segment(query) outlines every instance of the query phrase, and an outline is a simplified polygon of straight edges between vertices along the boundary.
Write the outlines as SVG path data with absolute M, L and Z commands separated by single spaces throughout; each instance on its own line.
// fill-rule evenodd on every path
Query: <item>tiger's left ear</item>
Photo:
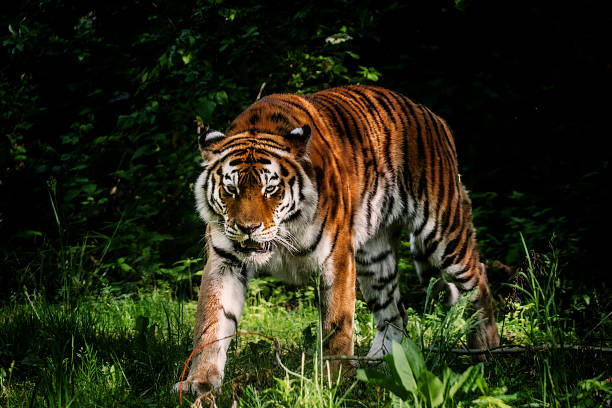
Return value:
M 203 160 L 207 161 L 211 160 L 214 155 L 214 151 L 210 148 L 217 142 L 223 140 L 226 136 L 225 134 L 217 130 L 209 129 L 205 133 L 200 135 L 198 139 L 199 148 L 201 152 Z
M 296 128 L 291 131 L 285 138 L 291 146 L 291 152 L 296 156 L 300 157 L 305 155 L 307 151 L 311 134 L 311 129 L 309 125 L 306 124 L 301 127 Z

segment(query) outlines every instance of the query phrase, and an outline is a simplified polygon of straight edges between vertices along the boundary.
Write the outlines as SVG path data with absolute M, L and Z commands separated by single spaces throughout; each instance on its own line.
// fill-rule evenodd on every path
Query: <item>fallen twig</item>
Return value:
M 571 345 L 545 345 L 533 346 L 511 345 L 498 347 L 491 349 L 447 349 L 432 347 L 423 348 L 423 351 L 445 353 L 461 355 L 496 354 L 517 354 L 529 352 L 538 352 L 553 349 L 561 350 L 584 351 L 611 353 L 612 348 L 595 346 Z M 323 360 L 343 360 L 366 361 L 382 361 L 383 357 L 342 356 L 341 356 L 324 356 Z

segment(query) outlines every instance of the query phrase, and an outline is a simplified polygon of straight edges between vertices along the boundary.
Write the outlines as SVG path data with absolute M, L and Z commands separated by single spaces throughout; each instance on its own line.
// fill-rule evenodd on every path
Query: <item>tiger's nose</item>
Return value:
M 237 229 L 246 234 L 251 234 L 261 227 L 264 224 L 260 222 L 261 223 L 254 223 L 240 224 L 236 223 L 236 225 Z

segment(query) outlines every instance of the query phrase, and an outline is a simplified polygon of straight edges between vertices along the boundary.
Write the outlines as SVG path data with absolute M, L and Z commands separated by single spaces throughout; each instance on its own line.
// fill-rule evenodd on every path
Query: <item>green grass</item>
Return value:
M 196 305 L 194 300 L 177 300 L 171 290 L 149 290 L 123 296 L 108 287 L 97 295 L 50 303 L 35 293 L 25 293 L 0 305 L 0 407 L 171 407 L 180 405 L 178 395 L 169 392 L 178 379 L 191 349 L 192 331 Z M 219 407 L 231 406 L 235 400 L 239 407 L 372 407 L 409 406 L 383 388 L 351 378 L 337 381 L 328 376 L 325 365 L 320 363 L 320 339 L 314 285 L 301 288 L 288 287 L 268 278 L 252 280 L 239 331 L 252 331 L 276 338 L 281 343 L 280 358 L 287 371 L 276 362 L 273 345 L 269 341 L 254 335 L 239 336 L 231 344 L 222 393 L 215 398 Z M 515 394 L 508 406 L 548 407 L 605 406 L 612 397 L 609 375 L 610 361 L 606 355 L 551 349 L 495 358 L 485 365 L 483 380 L 479 386 L 448 406 L 501 406 L 496 395 Z M 497 320 L 505 343 L 565 345 L 580 343 L 574 324 L 559 306 L 558 267 L 554 255 L 536 264 L 535 259 L 523 274 L 523 284 L 516 287 L 523 301 L 505 304 Z M 423 295 L 417 296 L 408 311 L 407 335 L 420 347 L 457 348 L 465 342 L 465 330 L 474 323 L 473 318 L 463 315 L 467 299 L 450 308 Z M 425 351 L 424 360 L 431 377 L 444 378 L 445 369 L 461 373 L 473 364 L 471 358 Z M 358 300 L 355 327 L 356 353 L 364 356 L 374 335 L 373 321 L 363 302 Z M 184 394 L 184 405 L 192 404 L 194 397 Z M 609 322 L 603 322 L 598 330 L 609 328 Z

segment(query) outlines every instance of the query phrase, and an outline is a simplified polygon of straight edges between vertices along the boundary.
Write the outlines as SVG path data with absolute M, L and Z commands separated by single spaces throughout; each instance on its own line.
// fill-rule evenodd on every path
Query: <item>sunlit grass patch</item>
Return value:
M 178 379 L 192 348 L 193 327 L 197 304 L 196 300 L 179 300 L 171 290 L 156 290 L 123 294 L 107 287 L 95 297 L 81 297 L 70 306 L 64 302 L 53 304 L 33 293 L 23 293 L 23 303 L 14 299 L 0 305 L 0 407 L 61 406 L 135 407 L 178 406 L 180 398 L 169 390 Z M 255 334 L 238 335 L 230 346 L 222 391 L 216 398 L 217 406 L 260 407 L 377 407 L 408 406 L 382 388 L 347 377 L 338 382 L 328 374 L 326 364 L 321 362 L 320 331 L 316 283 L 297 288 L 282 284 L 270 278 L 258 278 L 251 281 L 238 331 L 259 333 L 277 340 L 280 346 L 277 360 L 274 342 Z M 554 348 L 507 356 L 494 356 L 484 366 L 479 391 L 448 399 L 444 406 L 488 406 L 502 402 L 518 406 L 600 406 L 612 397 L 604 358 L 597 361 L 592 353 L 579 354 Z M 468 295 L 450 308 L 432 294 L 433 282 L 423 294 L 425 300 L 408 298 L 406 334 L 422 351 L 425 364 L 434 385 L 450 376 L 445 369 L 461 374 L 474 364 L 470 356 L 459 357 L 451 351 L 465 346 L 465 334 L 476 322 Z M 531 346 L 543 344 L 565 345 L 579 340 L 565 311 L 559 304 L 552 260 L 524 271 L 521 301 L 506 304 L 499 312 L 498 322 L 504 343 Z M 373 319 L 365 303 L 357 299 L 355 320 L 355 354 L 365 356 L 375 333 Z M 183 394 L 183 403 L 189 406 L 196 398 Z M 514 398 L 511 402 L 502 396 L 509 394 Z
M 0 315 L 0 339 L 2 364 L 15 362 L 9 385 L 3 388 L 2 406 L 144 406 L 149 399 L 169 402 L 175 400 L 165 391 L 171 388 L 172 378 L 176 376 L 182 357 L 191 344 L 191 322 L 185 319 L 184 305 L 170 300 L 166 293 L 154 292 L 117 298 L 102 296 L 96 299 L 85 299 L 73 308 L 47 303 L 30 294 L 28 304 L 11 303 L 3 306 Z

